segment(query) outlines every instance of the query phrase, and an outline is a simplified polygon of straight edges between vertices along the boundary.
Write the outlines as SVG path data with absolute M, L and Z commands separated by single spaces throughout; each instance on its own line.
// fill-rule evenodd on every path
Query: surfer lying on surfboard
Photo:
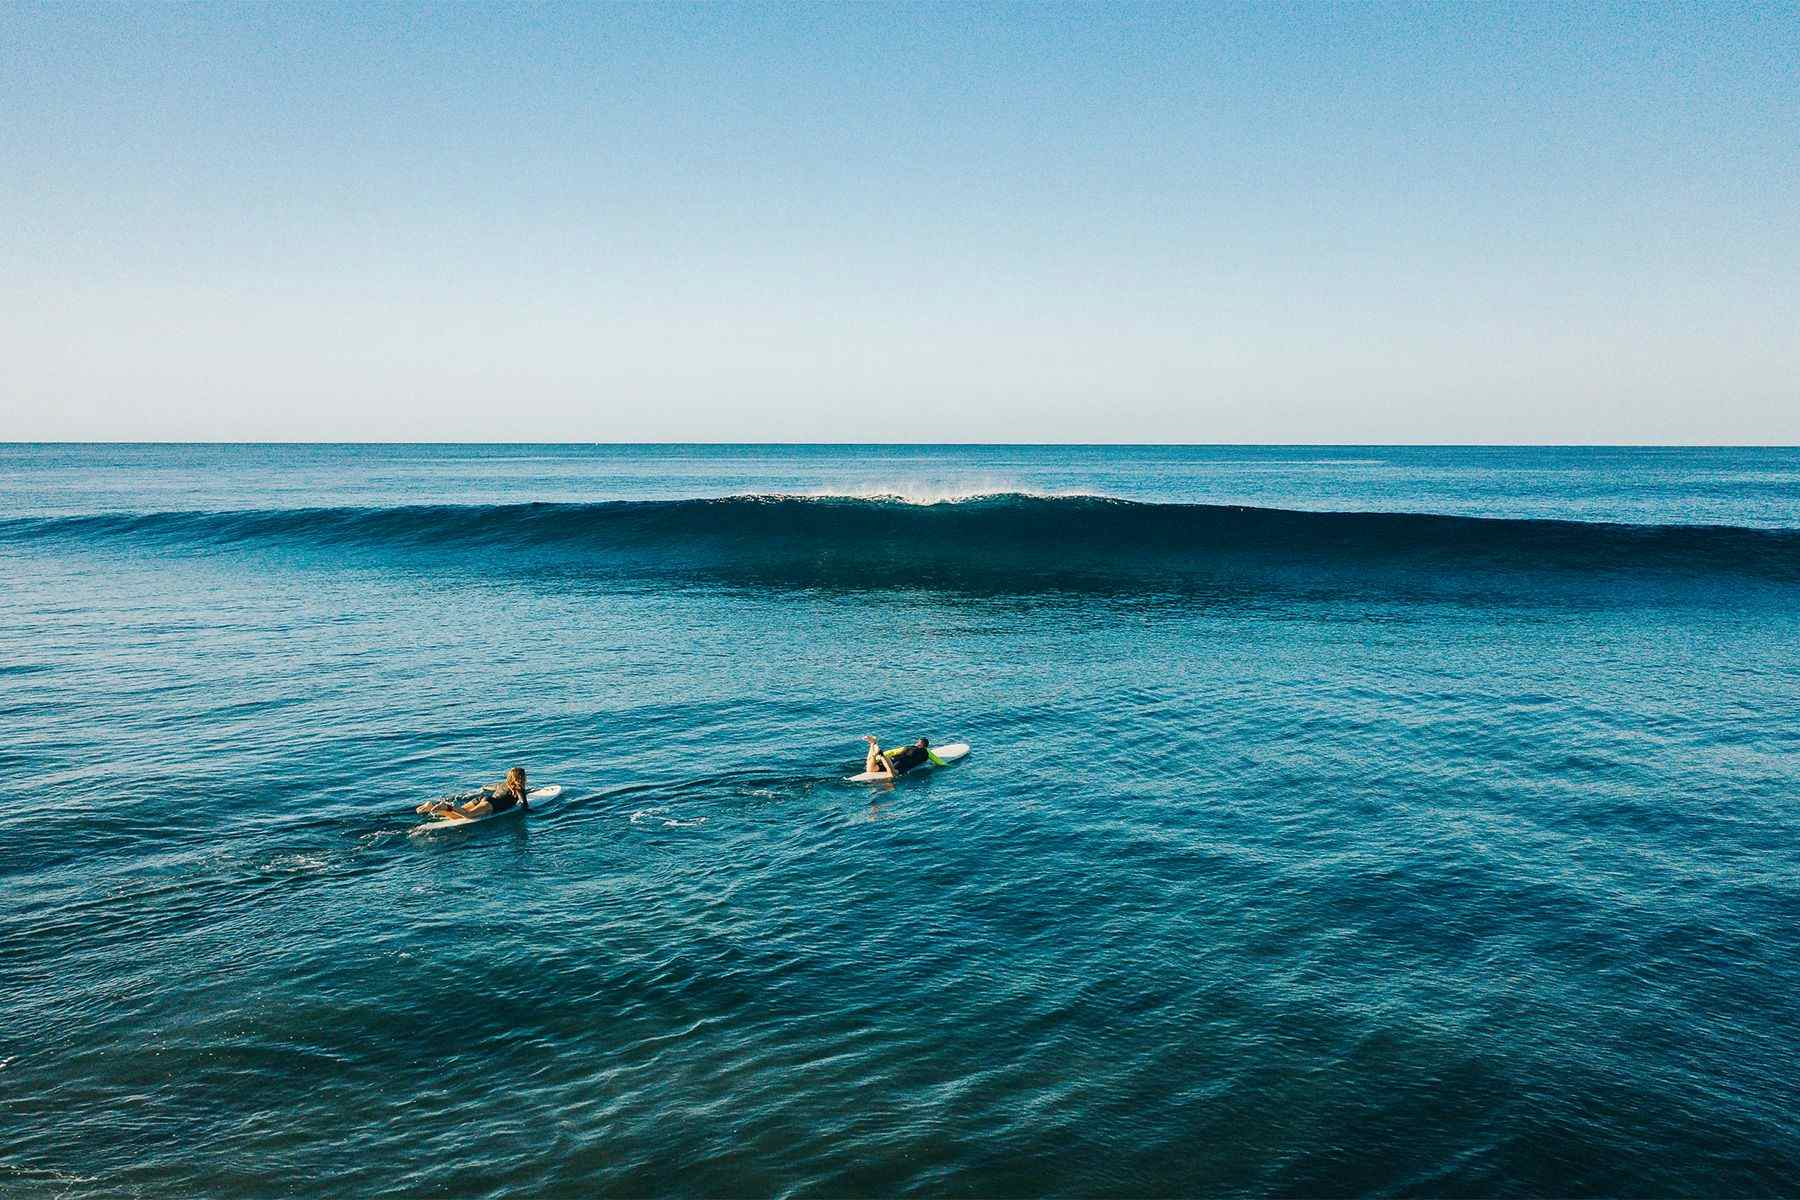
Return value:
M 471 819 L 505 812 L 516 806 L 528 808 L 526 771 L 521 767 L 510 768 L 503 782 L 484 789 L 481 795 L 459 806 L 453 799 L 438 800 L 419 805 L 416 812 L 439 817 L 458 816 Z
M 921 737 L 911 744 L 884 751 L 873 736 L 863 735 L 869 747 L 865 763 L 865 773 L 884 779 L 895 778 L 928 761 L 935 765 L 945 765 L 929 749 L 929 739 Z

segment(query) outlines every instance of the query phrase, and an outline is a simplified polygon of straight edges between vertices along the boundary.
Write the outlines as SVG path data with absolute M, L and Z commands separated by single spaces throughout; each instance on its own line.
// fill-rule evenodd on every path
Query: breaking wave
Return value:
M 1634 525 L 1396 513 L 1300 511 L 1217 505 L 1136 502 L 1091 495 L 1048 496 L 1010 493 L 943 497 L 929 503 L 912 496 L 741 496 L 718 499 L 101 514 L 0 520 L 0 544 L 90 541 L 173 547 L 278 544 L 404 550 L 538 551 L 644 567 L 738 568 L 803 586 L 867 572 L 973 573 L 995 583 L 1010 571 L 1024 577 L 1073 572 L 1092 577 L 1200 567 L 1225 562 L 1381 564 L 1426 568 L 1604 573 L 1672 572 L 1800 580 L 1800 531 L 1688 525 Z

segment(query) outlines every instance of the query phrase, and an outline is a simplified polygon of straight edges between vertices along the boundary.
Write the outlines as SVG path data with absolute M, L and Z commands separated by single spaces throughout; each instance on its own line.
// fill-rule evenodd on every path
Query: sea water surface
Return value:
M 1354 448 L 0 446 L 0 882 L 0 1195 L 692 1195 L 1794 1195 L 1800 1183 L 1800 451 Z M 564 793 L 523 816 L 414 837 L 415 804 L 494 780 L 515 763 Z M 965 762 L 882 786 L 853 785 L 863 734 L 971 743 Z

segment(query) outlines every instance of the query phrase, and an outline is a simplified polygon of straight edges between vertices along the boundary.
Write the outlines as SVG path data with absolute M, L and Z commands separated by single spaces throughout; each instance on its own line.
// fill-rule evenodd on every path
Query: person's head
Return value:
M 928 748 L 929 744 L 928 738 L 924 737 L 920 737 L 915 744 L 922 749 Z
M 505 781 L 508 787 L 523 789 L 527 781 L 526 771 L 522 767 L 514 766 L 507 773 Z

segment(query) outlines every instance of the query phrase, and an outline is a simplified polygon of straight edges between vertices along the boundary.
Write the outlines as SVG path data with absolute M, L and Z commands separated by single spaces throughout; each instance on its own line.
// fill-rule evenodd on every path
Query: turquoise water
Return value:
M 0 869 L 12 906 L 0 933 L 0 1191 L 8 1195 L 1036 1194 L 1790 1194 L 1800 1189 L 1800 979 L 1793 928 L 1800 906 L 1800 453 L 1795 450 L 0 446 L 0 767 L 16 786 L 0 817 Z M 516 762 L 564 795 L 524 816 L 418 837 L 414 804 L 491 780 Z M 882 787 L 849 784 L 864 733 L 972 743 L 965 763 Z

